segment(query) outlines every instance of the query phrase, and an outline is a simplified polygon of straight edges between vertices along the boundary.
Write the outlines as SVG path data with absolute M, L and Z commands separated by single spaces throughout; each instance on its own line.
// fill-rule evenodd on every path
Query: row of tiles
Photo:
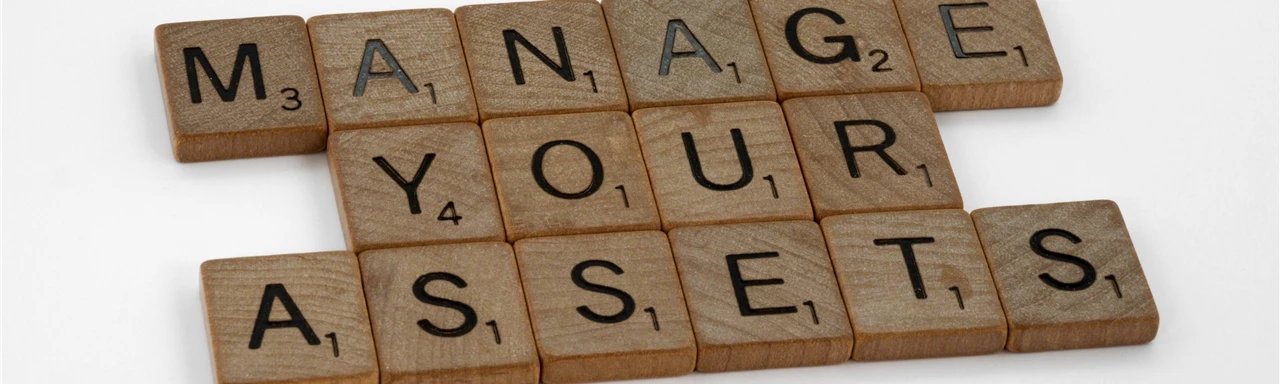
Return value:
M 488 382 L 563 383 L 683 375 L 695 369 L 706 372 L 833 364 L 849 360 L 883 360 L 985 354 L 1006 350 L 1025 352 L 1147 343 L 1155 337 L 1160 319 L 1118 207 L 1110 200 L 981 209 L 970 215 L 959 209 L 833 216 L 821 222 L 793 221 L 685 227 L 669 232 L 646 231 L 524 239 L 515 243 L 469 243 L 368 251 L 359 254 L 339 252 L 213 260 L 202 265 L 203 294 L 217 378 L 220 383 L 303 382 L 345 378 L 352 382 Z
M 650 108 L 633 113 L 605 112 L 492 119 L 482 125 L 463 123 L 340 131 L 330 135 L 329 160 L 348 248 L 354 251 L 456 242 L 513 241 L 530 237 L 642 230 L 669 230 L 683 226 L 785 220 L 812 220 L 840 214 L 929 209 L 963 208 L 962 199 L 927 99 L 919 91 L 799 98 L 782 103 L 753 102 Z
M 761 100 L 773 101 L 805 96 L 923 90 L 936 110 L 992 108 L 1047 105 L 1057 100 L 1063 79 L 1035 0 L 996 0 L 959 4 L 946 0 L 605 0 L 602 4 L 591 1 L 555 1 L 464 6 L 455 15 L 444 8 L 317 16 L 307 21 L 295 16 L 174 23 L 156 27 L 157 53 L 176 158 L 182 162 L 323 151 L 326 132 L 360 128 L 487 120 L 492 118 L 595 111 L 627 111 L 664 106 Z

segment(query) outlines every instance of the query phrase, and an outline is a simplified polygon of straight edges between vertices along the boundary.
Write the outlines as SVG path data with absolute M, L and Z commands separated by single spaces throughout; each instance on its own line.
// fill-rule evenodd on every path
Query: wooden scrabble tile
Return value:
M 752 10 L 779 99 L 810 96 L 899 91 L 918 91 L 920 87 L 916 69 L 892 0 L 751 0 Z
M 378 383 L 378 366 L 356 256 L 349 252 L 316 253 L 210 260 L 201 265 L 202 294 L 217 383 Z
M 897 0 L 896 5 L 919 72 L 923 92 L 929 95 L 934 111 L 1040 106 L 1054 104 L 1060 95 L 1063 77 L 1035 0 L 986 0 L 979 2 L 957 2 L 950 0 Z
M 465 59 L 452 13 L 446 9 L 417 9 L 383 12 L 324 15 L 311 18 L 308 23 L 330 128 L 334 130 L 457 122 L 478 122 L 478 114 Z
M 819 225 L 811 221 L 736 224 L 677 228 L 670 232 L 670 240 L 690 312 L 699 350 L 697 370 L 709 372 L 833 364 L 850 359 L 853 336 Z
M 358 252 L 371 249 L 476 241 L 503 241 L 505 237 L 480 130 L 473 122 L 434 125 L 356 130 L 335 132 L 330 138 L 329 163 L 348 249 Z
M 383 383 L 538 383 L 539 365 L 513 252 L 507 243 L 489 242 L 377 250 L 361 253 L 360 258 Z
M 514 244 L 542 365 L 542 382 L 552 384 L 674 376 L 690 373 L 694 368 L 697 350 L 681 288 L 666 235 L 657 231 L 646 231 L 525 239 Z
M 1112 201 L 1085 201 L 1066 203 L 989 208 L 974 211 L 972 216 L 1008 318 L 1009 336 L 1006 348 L 1012 351 L 1025 352 L 1147 343 L 1155 338 L 1159 323 L 1158 312 L 1118 206 Z
M 485 141 L 493 168 L 499 198 L 509 240 L 513 241 L 527 237 L 655 229 L 661 229 L 658 213 L 631 118 L 625 112 L 596 112 L 580 114 L 503 118 L 484 122 Z
M 776 100 L 773 85 L 747 0 L 710 0 L 688 1 L 646 0 L 603 0 L 602 4 L 625 81 L 627 94 L 632 109 L 679 105 L 762 100 Z
M 175 158 L 181 162 L 190 162 L 309 153 L 324 151 L 327 132 L 324 112 L 304 20 L 296 15 L 162 24 L 155 29 L 157 58 Z
M 812 220 L 812 209 L 782 111 L 775 102 L 746 102 L 727 104 L 654 108 L 636 111 L 633 115 L 664 227 L 668 230 L 679 226 L 778 220 Z
M 481 119 L 520 116 L 598 111 L 627 111 L 627 102 L 622 80 L 600 6 L 593 1 L 543 1 L 537 2 L 471 5 L 458 8 L 456 16 L 477 99 Z
M 817 216 L 821 218 L 837 214 L 963 207 L 962 199 L 935 121 L 925 96 L 917 92 L 890 93 L 804 98 L 788 100 L 783 105 Z
M 882 360 L 986 354 L 1002 351 L 1006 338 L 1006 325 L 1003 311 L 990 275 L 982 249 L 968 213 L 956 209 L 833 216 L 822 220 L 822 226 L 854 331 L 853 359 L 858 360 Z

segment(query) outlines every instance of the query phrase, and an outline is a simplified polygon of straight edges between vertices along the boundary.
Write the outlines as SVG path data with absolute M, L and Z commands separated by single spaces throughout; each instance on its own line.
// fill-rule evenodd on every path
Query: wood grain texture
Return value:
M 381 371 L 381 383 L 538 383 L 539 365 L 513 251 L 507 243 L 490 242 L 376 250 L 361 253 L 360 257 Z M 451 332 L 451 336 L 440 336 L 425 331 L 424 320 L 432 326 Z M 453 276 L 457 281 L 436 278 L 445 274 Z M 473 314 L 470 320 L 463 313 L 468 310 Z
M 853 336 L 819 226 L 811 221 L 735 224 L 678 228 L 670 232 L 670 240 L 690 312 L 699 350 L 697 370 L 711 372 L 834 364 L 849 360 L 853 342 Z M 735 280 L 741 281 L 741 298 L 735 291 Z M 734 265 L 740 274 L 739 279 L 733 278 Z
M 917 92 L 890 93 L 804 98 L 788 100 L 783 105 L 816 214 L 820 218 L 840 214 L 929 209 L 962 208 L 963 202 L 944 146 L 926 96 Z M 877 149 L 882 150 L 888 160 L 878 154 Z M 841 131 L 849 143 L 842 142 Z
M 813 220 L 813 212 L 803 178 L 781 109 L 773 102 L 746 102 L 742 103 L 655 108 L 636 111 L 633 115 L 661 216 L 664 229 L 669 230 L 679 226 L 778 220 Z M 690 149 L 694 149 L 701 167 L 693 167 Z M 692 148 L 686 146 L 682 136 L 687 133 L 694 144 Z M 705 180 L 698 181 L 694 168 L 699 168 Z M 735 140 L 735 131 L 742 140 L 741 151 Z M 740 152 L 744 152 L 748 161 L 740 161 Z M 748 162 L 752 172 L 746 172 Z
M 919 77 L 892 0 L 751 0 L 752 11 L 779 99 L 810 96 L 920 90 Z M 794 43 L 787 37 L 793 17 L 797 21 L 793 30 Z
M 162 24 L 155 29 L 157 59 L 175 159 L 180 162 L 191 162 L 310 153 L 324 151 L 327 132 L 324 112 L 305 24 L 302 18 L 295 16 L 266 17 Z M 199 93 L 192 93 L 189 76 L 194 76 Z M 207 61 L 209 72 L 195 53 L 197 48 Z M 188 66 L 188 47 L 192 53 Z M 253 55 L 259 65 L 254 69 Z
M 479 128 L 474 122 L 343 131 L 333 133 L 329 149 L 329 164 L 348 248 L 357 252 L 372 249 L 473 241 L 503 241 L 505 237 L 488 161 Z M 415 214 L 413 203 L 401 180 L 414 192 L 419 207 Z M 411 185 L 425 164 L 426 169 L 416 186 Z M 384 160 L 391 170 L 385 169 L 378 159 Z M 399 182 L 391 176 L 393 172 L 401 177 Z
M 1159 325 L 1159 314 L 1118 206 L 1114 202 L 1102 200 L 1051 204 L 987 208 L 974 211 L 972 216 L 1008 318 L 1009 336 L 1006 348 L 1016 352 L 1026 352 L 1148 343 L 1155 338 Z M 1053 287 L 1047 279 L 1074 286 L 1061 289 Z M 1062 255 L 1080 259 L 1075 261 L 1059 261 L 1049 258 L 1068 259 Z M 1089 279 L 1085 266 L 1094 271 L 1094 279 Z
M 478 122 L 478 114 L 467 66 L 452 12 L 446 9 L 418 9 L 397 11 L 327 15 L 317 16 L 307 20 L 322 88 L 329 126 L 332 131 L 348 129 L 458 122 Z M 367 54 L 369 58 L 368 67 L 363 64 Z
M 693 372 L 697 349 L 676 270 L 666 235 L 657 231 L 646 231 L 524 239 L 514 244 L 542 365 L 542 382 L 552 384 L 676 376 Z M 601 320 L 592 320 L 582 313 L 584 309 Z M 601 292 L 601 285 L 621 292 Z M 574 276 L 580 276 L 584 284 L 575 283 Z
M 665 106 L 762 100 L 776 100 L 774 89 L 747 0 L 668 1 L 664 0 L 604 0 L 602 4 L 625 81 L 627 94 L 632 110 Z M 669 32 L 672 43 L 668 71 L 664 76 L 661 71 Z M 707 55 L 696 55 L 695 39 Z M 674 22 L 683 22 L 684 30 L 674 26 Z
M 897 0 L 896 5 L 919 72 L 923 92 L 928 95 L 935 111 L 1041 106 L 1055 104 L 1061 92 L 1063 78 L 1044 23 L 1035 0 L 986 0 L 982 2 L 958 3 L 948 0 Z M 956 32 L 955 44 L 944 22 L 947 13 Z M 989 27 L 993 30 L 965 29 Z
M 956 209 L 833 216 L 822 220 L 822 226 L 854 331 L 853 359 L 858 360 L 886 360 L 998 353 L 1004 348 L 1007 332 L 1004 314 L 979 241 L 968 213 Z M 903 250 L 904 245 L 910 248 L 910 253 Z
M 201 264 L 203 302 L 217 383 L 275 383 L 378 384 L 378 368 L 356 256 L 349 252 L 314 253 L 211 260 Z M 270 315 L 265 319 L 257 348 L 253 348 L 255 328 L 263 308 Z M 308 334 L 300 326 L 270 327 L 266 321 L 305 323 Z
M 458 8 L 456 14 L 482 120 L 504 117 L 600 111 L 628 111 L 626 95 L 600 5 L 592 1 L 542 1 L 537 2 L 471 5 Z M 524 82 L 519 84 L 505 38 L 508 30 L 516 32 L 555 65 L 547 65 L 526 46 L 514 39 L 511 45 L 515 49 Z M 567 60 L 562 59 L 554 30 L 560 31 Z M 557 73 L 556 67 L 566 71 L 567 78 Z
M 494 119 L 484 122 L 484 132 L 509 242 L 527 237 L 660 229 L 660 220 L 642 155 L 630 117 L 625 112 L 596 112 L 579 114 Z M 595 173 L 593 160 L 599 164 L 599 174 Z

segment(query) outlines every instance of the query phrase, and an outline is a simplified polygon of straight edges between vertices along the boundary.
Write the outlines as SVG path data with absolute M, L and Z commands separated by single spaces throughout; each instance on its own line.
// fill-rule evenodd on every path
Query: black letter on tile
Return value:
M 912 246 L 915 244 L 926 244 L 935 242 L 934 238 L 928 237 L 923 238 L 906 238 L 884 239 L 876 239 L 872 242 L 877 246 L 892 245 L 898 245 L 903 255 L 913 290 L 917 299 L 927 299 L 927 293 L 921 277 L 914 250 Z
M 398 78 L 410 94 L 418 93 L 418 89 L 414 83 L 404 71 L 382 40 L 378 39 L 367 40 L 362 61 L 353 93 L 357 97 L 364 95 L 368 79 Z M 375 51 L 379 55 L 390 68 L 391 72 L 372 72 L 372 62 Z
M 238 49 L 228 86 L 225 87 L 200 47 L 189 47 L 183 49 L 184 60 L 192 103 L 198 104 L 202 102 L 202 98 L 198 83 L 196 63 L 203 69 L 223 102 L 230 102 L 235 100 L 244 64 L 248 62 L 254 83 L 255 98 L 259 100 L 266 99 L 265 87 L 263 81 L 261 65 L 256 44 L 241 44 Z
M 730 132 L 742 171 L 740 179 L 731 184 L 720 184 L 710 181 L 705 175 L 692 134 L 688 132 L 682 132 L 681 135 L 692 173 L 697 183 L 706 188 L 716 191 L 730 191 L 739 189 L 749 184 L 753 177 L 753 166 L 740 129 L 734 128 Z
M 406 181 L 385 158 L 380 156 L 373 159 L 377 165 L 397 183 L 406 193 L 411 214 L 421 214 L 418 197 L 417 190 L 435 157 L 435 153 L 427 153 L 424 157 L 412 181 Z
M 777 252 L 766 252 L 762 253 L 738 254 L 726 256 L 729 274 L 734 290 L 741 316 L 751 316 L 798 313 L 796 306 L 756 308 L 752 308 L 746 291 L 746 287 L 784 284 L 784 280 L 780 278 L 749 280 L 743 280 L 739 265 L 740 260 L 780 257 Z
M 278 328 L 297 328 L 309 345 L 320 345 L 321 342 L 295 303 L 282 284 L 269 284 L 265 286 L 258 313 L 252 332 L 249 344 L 249 349 L 256 349 L 260 348 L 266 330 Z M 290 317 L 288 321 L 270 321 L 270 316 L 273 304 L 278 298 Z
M 600 159 L 593 150 L 580 142 L 569 140 L 557 140 L 541 145 L 534 153 L 531 166 L 534 179 L 540 188 L 547 193 L 558 198 L 571 200 L 585 198 L 595 193 L 600 187 L 603 182 L 603 167 Z M 568 145 L 581 151 L 587 158 L 591 166 L 592 176 L 590 183 L 584 190 L 574 193 L 564 193 L 552 186 L 545 176 L 543 167 L 546 153 L 552 148 L 561 145 Z
M 954 9 L 975 8 L 983 8 L 988 7 L 988 3 L 984 2 L 977 3 L 944 5 L 940 5 L 939 8 L 941 14 L 944 27 L 950 40 L 951 47 L 956 58 L 961 59 L 992 57 L 1002 57 L 1007 56 L 1007 52 L 1003 51 L 987 52 L 965 52 L 959 39 L 959 33 L 966 32 L 983 32 L 994 31 L 994 27 L 990 26 L 970 27 L 955 27 L 951 11 Z
M 606 294 L 618 298 L 622 303 L 623 307 L 619 312 L 613 315 L 605 316 L 597 314 L 586 306 L 578 306 L 576 309 L 578 313 L 590 321 L 607 324 L 619 323 L 630 318 L 634 312 L 636 306 L 633 298 L 626 292 L 615 288 L 591 283 L 585 280 L 583 274 L 586 269 L 593 267 L 604 267 L 619 276 L 625 272 L 616 264 L 608 261 L 598 260 L 588 260 L 575 265 L 571 272 L 571 278 L 575 285 L 587 291 Z
M 1085 260 L 1075 256 L 1055 252 L 1045 249 L 1042 243 L 1046 237 L 1053 236 L 1063 237 L 1075 244 L 1082 242 L 1079 237 L 1070 232 L 1059 229 L 1045 229 L 1034 233 L 1030 240 L 1030 245 L 1034 253 L 1047 259 L 1069 263 L 1079 267 L 1083 273 L 1082 278 L 1078 281 L 1070 283 L 1064 283 L 1054 278 L 1049 273 L 1043 273 L 1038 277 L 1046 284 L 1057 289 L 1067 291 L 1077 291 L 1089 288 L 1096 280 L 1096 271 L 1092 264 Z
M 835 122 L 835 128 L 842 147 L 851 178 L 860 178 L 860 172 L 854 155 L 858 152 L 875 152 L 897 175 L 906 175 L 907 173 L 894 159 L 887 154 L 885 150 L 896 142 L 896 135 L 891 127 L 883 122 L 875 120 L 852 120 Z M 871 125 L 883 131 L 885 138 L 881 143 L 875 145 L 855 147 L 851 145 L 847 130 L 849 126 Z
M 459 337 L 467 334 L 476 326 L 478 321 L 476 312 L 467 304 L 431 295 L 427 293 L 425 289 L 428 283 L 439 280 L 448 282 L 459 288 L 467 288 L 467 283 L 457 275 L 445 272 L 432 272 L 419 277 L 412 286 L 414 296 L 420 301 L 427 304 L 453 309 L 461 313 L 464 317 L 463 324 L 455 328 L 447 329 L 438 327 L 426 319 L 422 319 L 417 322 L 418 326 L 429 334 L 441 337 Z
M 719 73 L 723 71 L 720 67 L 700 42 L 688 28 L 684 21 L 680 19 L 669 20 L 659 71 L 659 76 L 668 76 L 670 67 L 671 60 L 675 58 L 701 57 L 713 73 Z M 680 32 L 683 36 L 691 45 L 694 50 L 690 51 L 674 52 L 674 41 L 676 32 Z
M 518 43 L 523 46 L 566 81 L 575 81 L 576 79 L 561 27 L 553 27 L 552 32 L 560 60 L 560 64 L 555 62 L 531 43 L 517 31 L 509 29 L 502 31 L 508 56 L 515 82 L 518 86 L 526 83 L 523 70 L 515 44 Z
M 860 62 L 860 56 L 854 38 L 850 36 L 828 36 L 823 38 L 824 42 L 841 44 L 841 51 L 832 56 L 824 57 L 815 55 L 804 48 L 798 37 L 798 25 L 803 17 L 812 14 L 817 14 L 825 16 L 832 20 L 836 25 L 842 25 L 846 22 L 839 14 L 828 9 L 816 7 L 812 8 L 806 8 L 798 11 L 788 18 L 785 27 L 786 39 L 791 49 L 799 56 L 808 61 L 819 64 L 835 64 L 847 58 L 853 62 Z

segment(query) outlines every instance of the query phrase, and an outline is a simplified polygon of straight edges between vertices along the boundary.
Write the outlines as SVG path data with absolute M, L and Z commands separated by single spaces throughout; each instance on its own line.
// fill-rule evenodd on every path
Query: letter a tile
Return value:
M 308 20 L 330 128 L 334 131 L 348 129 L 458 122 L 478 122 L 478 116 L 469 75 L 452 13 L 445 9 L 419 9 L 413 10 L 316 16 Z
M 825 218 L 822 224 L 853 327 L 855 342 L 853 356 L 854 360 L 886 360 L 996 353 L 1003 349 L 1006 338 L 1005 317 L 969 214 L 959 209 L 847 215 Z
M 781 110 L 775 102 L 745 102 L 738 103 L 655 108 L 640 110 L 633 114 L 665 230 L 680 226 L 779 220 L 813 220 L 812 207 Z
M 919 92 L 888 93 L 804 98 L 788 100 L 783 105 L 817 216 L 821 218 L 839 214 L 927 209 L 962 208 L 963 202 L 935 121 L 926 98 Z
M 378 384 L 378 368 L 356 256 L 349 252 L 318 253 L 211 260 L 201 264 L 202 292 L 216 380 L 219 384 L 283 383 L 344 384 Z
M 1052 204 L 987 208 L 974 211 L 972 216 L 1008 318 L 1009 334 L 1006 348 L 1015 352 L 1026 352 L 1150 343 L 1156 335 L 1159 324 L 1159 314 L 1118 206 L 1113 201 L 1086 201 Z
M 482 120 L 504 117 L 601 111 L 628 111 L 626 95 L 600 5 L 593 1 L 540 1 L 532 2 L 460 6 L 456 14 Z
M 996 0 L 974 1 L 939 0 L 897 0 L 896 4 L 919 72 L 923 92 L 929 96 L 935 111 L 1041 106 L 1053 104 L 1060 96 L 1063 78 L 1043 20 L 1035 0 Z
M 373 249 L 474 241 L 501 241 L 505 238 L 488 162 L 479 128 L 473 122 L 435 125 L 338 131 L 330 137 L 329 154 L 330 169 L 348 248 L 357 252 Z
M 542 381 L 549 384 L 645 378 L 684 375 L 694 370 L 697 349 L 666 234 L 656 231 L 647 231 L 525 239 L 517 242 L 515 247 L 542 364 Z
M 752 223 L 678 228 L 670 232 L 670 240 L 690 312 L 699 350 L 697 370 L 711 372 L 834 364 L 850 359 L 853 336 L 819 225 L 810 221 Z
M 175 23 L 160 25 L 155 30 L 158 62 L 175 158 L 181 162 L 190 162 L 309 153 L 323 151 L 327 134 L 325 115 L 305 24 L 302 18 L 295 16 L 272 17 Z
M 507 243 L 488 242 L 377 250 L 361 253 L 360 258 L 383 383 L 538 383 L 539 364 L 513 252 Z

